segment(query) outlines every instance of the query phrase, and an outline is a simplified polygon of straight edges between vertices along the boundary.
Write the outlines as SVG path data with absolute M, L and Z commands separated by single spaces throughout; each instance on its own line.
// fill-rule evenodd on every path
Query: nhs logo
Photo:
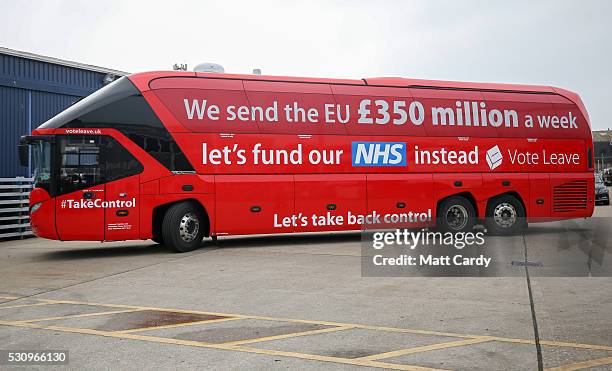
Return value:
M 406 166 L 406 142 L 352 142 L 352 166 Z

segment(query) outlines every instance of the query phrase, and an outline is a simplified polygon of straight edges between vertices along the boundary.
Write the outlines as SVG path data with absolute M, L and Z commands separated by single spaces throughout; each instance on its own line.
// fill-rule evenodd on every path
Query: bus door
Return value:
M 80 135 L 76 136 L 66 136 L 60 135 L 57 140 L 58 154 L 57 192 L 56 203 L 56 229 L 60 240 L 104 240 L 104 210 L 101 202 L 105 200 L 105 188 L 103 181 L 101 165 L 100 144 L 101 137 Z
M 56 229 L 61 240 L 113 240 L 136 239 L 139 233 L 139 173 L 144 170 L 140 162 L 112 137 L 95 135 L 67 135 L 58 137 L 59 167 L 58 195 L 56 199 Z
M 114 139 L 110 137 L 103 137 L 101 146 L 105 179 L 105 197 L 106 201 L 104 205 L 105 219 L 104 240 L 126 240 L 139 238 L 140 196 L 139 198 L 140 174 L 143 170 L 141 163 L 126 149 Z

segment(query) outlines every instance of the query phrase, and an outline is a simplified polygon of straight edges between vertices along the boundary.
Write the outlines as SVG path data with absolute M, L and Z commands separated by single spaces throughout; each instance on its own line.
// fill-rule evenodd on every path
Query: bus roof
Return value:
M 574 102 L 589 123 L 589 117 L 585 106 L 578 94 L 572 91 L 552 86 L 519 84 L 493 83 L 467 82 L 403 78 L 399 77 L 380 77 L 357 79 L 336 79 L 328 78 L 296 77 L 265 75 L 216 73 L 185 71 L 153 71 L 132 74 L 128 76 L 134 85 L 142 92 L 150 90 L 150 83 L 156 79 L 170 77 L 187 77 L 221 79 L 260 81 L 292 82 L 322 84 L 399 87 L 414 88 L 430 88 L 439 89 L 462 90 L 494 91 L 539 94 L 550 94 L 559 95 Z
M 128 75 L 130 79 L 141 91 L 150 90 L 149 85 L 154 79 L 169 77 L 189 77 L 261 81 L 295 82 L 306 83 L 379 86 L 425 88 L 499 91 L 509 91 L 534 93 L 560 94 L 557 88 L 551 86 L 519 84 L 493 83 L 451 81 L 418 79 L 395 77 L 378 77 L 358 79 L 337 79 L 329 78 L 297 77 L 266 75 L 238 74 L 180 71 L 152 71 Z

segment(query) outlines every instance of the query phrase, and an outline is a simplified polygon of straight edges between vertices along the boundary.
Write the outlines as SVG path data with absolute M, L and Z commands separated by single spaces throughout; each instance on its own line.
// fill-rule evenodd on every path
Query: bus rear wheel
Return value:
M 517 233 L 526 226 L 525 211 L 520 201 L 515 197 L 511 195 L 501 195 L 490 200 L 487 206 L 486 219 L 486 225 L 489 233 L 495 235 L 508 235 Z
M 163 219 L 162 228 L 162 236 L 165 245 L 179 252 L 187 252 L 195 250 L 201 246 L 205 231 L 204 220 L 201 213 L 193 203 L 189 202 L 181 202 L 171 206 L 166 212 Z
M 443 201 L 438 208 L 437 223 L 438 227 L 445 231 L 454 232 L 466 232 L 472 230 L 475 222 L 475 218 L 476 214 L 473 206 L 470 201 L 463 197 L 459 196 L 453 196 Z

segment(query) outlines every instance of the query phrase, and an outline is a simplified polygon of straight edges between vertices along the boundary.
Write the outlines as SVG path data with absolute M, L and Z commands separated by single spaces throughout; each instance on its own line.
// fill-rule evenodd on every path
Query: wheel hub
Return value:
M 197 217 L 191 212 L 187 212 L 181 219 L 179 226 L 179 234 L 182 240 L 188 243 L 196 239 L 199 231 L 199 221 Z
M 452 205 L 448 210 L 446 214 L 446 219 L 448 224 L 451 229 L 456 230 L 461 230 L 467 225 L 469 216 L 467 210 L 464 206 L 460 205 Z
M 498 226 L 505 228 L 510 228 L 516 223 L 517 219 L 517 214 L 516 210 L 514 206 L 508 203 L 501 203 L 496 206 L 493 213 L 494 221 Z

